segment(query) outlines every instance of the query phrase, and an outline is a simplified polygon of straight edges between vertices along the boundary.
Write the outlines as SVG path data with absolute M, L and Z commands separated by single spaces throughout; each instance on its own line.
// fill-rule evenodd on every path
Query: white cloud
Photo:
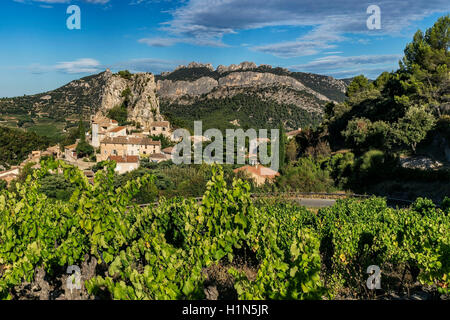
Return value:
M 376 4 L 381 8 L 382 30 L 368 30 L 366 24 L 368 16 L 366 9 L 374 2 L 370 0 L 342 0 L 338 1 L 320 0 L 190 0 L 184 5 L 180 6 L 172 11 L 172 19 L 162 24 L 160 29 L 167 32 L 169 36 L 165 38 L 143 38 L 139 42 L 154 46 L 169 46 L 181 42 L 208 45 L 224 45 L 223 36 L 245 30 L 254 29 L 271 26 L 306 26 L 314 28 L 309 34 L 289 41 L 256 46 L 252 49 L 280 56 L 289 57 L 311 54 L 315 54 L 325 49 L 333 48 L 336 43 L 346 40 L 342 35 L 347 33 L 371 35 L 391 34 L 401 32 L 415 20 L 419 20 L 435 12 L 450 12 L 450 2 L 446 0 L 425 0 L 405 1 L 377 0 Z
M 317 54 L 321 51 L 325 49 L 331 49 L 336 47 L 335 45 L 329 44 L 323 41 L 306 41 L 298 40 L 300 41 L 285 42 L 260 46 L 253 47 L 252 49 L 258 51 L 272 54 L 279 57 L 287 58 L 312 55 Z
M 150 72 L 156 74 L 166 71 L 171 71 L 178 66 L 187 63 L 183 60 L 169 60 L 150 58 L 144 58 L 132 59 L 107 65 L 103 64 L 96 60 L 91 58 L 76 59 L 78 60 L 59 62 L 53 65 L 32 64 L 32 65 L 25 67 L 29 71 L 34 74 L 40 74 L 52 72 L 59 72 L 67 74 L 81 74 L 85 73 L 90 74 L 97 73 L 107 68 L 118 71 L 127 69 L 132 72 Z
M 298 65 L 291 66 L 290 69 L 297 71 L 308 72 L 331 75 L 337 77 L 348 77 L 363 74 L 373 78 L 378 76 L 382 71 L 391 71 L 396 68 L 396 66 L 402 55 L 389 54 L 391 55 L 371 55 L 349 56 L 344 56 L 332 55 L 319 58 L 307 63 Z
M 165 71 L 171 71 L 179 65 L 187 63 L 186 61 L 176 60 L 166 60 L 150 58 L 142 58 L 138 59 L 133 59 L 116 63 L 110 66 L 111 69 L 115 69 L 122 70 L 126 69 L 132 72 L 151 72 L 155 74 L 158 74 Z
M 70 74 L 88 73 L 92 73 L 99 72 L 103 68 L 97 60 L 89 58 L 84 58 L 76 60 L 72 61 L 60 62 L 54 65 L 48 65 L 34 64 L 28 67 L 32 73 L 40 74 L 38 73 L 45 73 L 55 71 Z
M 155 37 L 153 38 L 143 38 L 138 40 L 138 42 L 151 46 L 156 47 L 169 47 L 179 43 L 184 43 L 193 44 L 201 46 L 222 47 L 226 47 L 227 45 L 220 41 L 216 41 L 211 39 L 191 38 L 187 37 L 182 38 L 180 37 Z

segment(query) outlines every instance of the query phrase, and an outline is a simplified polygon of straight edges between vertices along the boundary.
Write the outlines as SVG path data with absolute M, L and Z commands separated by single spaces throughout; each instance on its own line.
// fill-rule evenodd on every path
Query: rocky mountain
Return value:
M 284 86 L 289 87 L 297 91 L 304 91 L 310 93 L 320 100 L 325 101 L 333 100 L 339 102 L 344 100 L 347 82 L 326 76 L 308 73 L 296 72 L 292 72 L 283 68 L 274 68 L 269 65 L 262 65 L 258 66 L 252 62 L 244 62 L 238 65 L 224 66 L 220 64 L 215 71 L 211 64 L 201 64 L 193 62 L 186 66 L 180 66 L 173 71 L 156 76 L 158 87 L 158 94 L 163 98 L 176 99 L 186 95 L 193 97 L 208 94 L 214 91 L 219 91 L 224 88 L 251 87 L 263 87 Z
M 143 124 L 162 119 L 161 113 L 174 122 L 184 125 L 192 120 L 208 120 L 208 117 L 221 117 L 221 121 L 229 126 L 273 126 L 283 122 L 287 129 L 317 123 L 320 119 L 325 104 L 330 101 L 344 101 L 347 82 L 330 77 L 308 73 L 294 72 L 281 68 L 274 68 L 268 65 L 257 65 L 252 62 L 244 62 L 238 65 L 225 66 L 221 65 L 214 69 L 212 65 L 192 62 L 187 66 L 180 66 L 171 72 L 166 72 L 155 76 L 149 73 L 132 74 L 128 72 L 113 74 L 110 70 L 74 81 L 56 90 L 34 95 L 0 99 L 0 114 L 22 114 L 32 118 L 37 117 L 47 117 L 62 121 L 69 119 L 77 119 L 82 115 L 86 118 L 93 114 L 107 114 L 109 109 L 127 102 L 129 119 Z
M 107 115 L 109 109 L 124 103 L 126 98 L 128 101 L 128 119 L 137 122 L 146 127 L 153 121 L 159 121 L 163 120 L 159 108 L 159 102 L 156 96 L 156 85 L 154 75 L 149 73 L 144 73 L 132 74 L 124 72 L 114 75 L 108 69 L 104 74 L 106 81 L 102 91 L 102 95 L 100 101 L 100 105 L 97 110 L 97 114 Z
M 130 110 L 128 110 L 129 120 L 134 120 L 143 124 L 153 121 L 162 119 L 159 110 L 159 103 L 156 97 L 156 86 L 154 75 L 147 73 L 130 74 L 126 73 L 113 74 L 109 69 L 104 72 L 76 80 L 55 90 L 39 94 L 12 98 L 4 98 L 0 100 L 0 114 L 26 114 L 32 117 L 44 116 L 62 121 L 72 118 L 77 120 L 82 115 L 86 120 L 91 115 L 98 113 L 105 114 L 112 108 L 123 103 L 126 98 L 124 94 L 125 90 L 129 89 L 128 97 Z
M 272 127 L 282 121 L 288 130 L 317 123 L 321 116 L 325 103 L 332 101 L 340 102 L 344 100 L 347 83 L 330 77 L 308 73 L 294 72 L 281 68 L 273 68 L 267 64 L 258 66 L 252 62 L 244 62 L 238 65 L 225 66 L 221 65 L 214 69 L 211 64 L 202 64 L 193 62 L 186 66 L 180 66 L 173 71 L 156 76 L 158 96 L 160 100 L 162 113 L 168 115 L 175 121 L 184 119 L 190 121 L 200 116 L 203 121 L 212 115 L 222 117 L 225 121 L 234 125 L 245 122 L 250 126 L 260 127 L 264 125 Z M 246 119 L 233 118 L 232 113 L 236 112 L 228 104 L 220 103 L 225 99 L 232 99 L 231 103 L 245 103 L 241 107 L 251 114 L 242 117 L 253 118 L 253 122 Z M 219 104 L 223 106 L 219 113 L 211 104 Z M 199 110 L 205 112 L 203 116 L 199 115 Z

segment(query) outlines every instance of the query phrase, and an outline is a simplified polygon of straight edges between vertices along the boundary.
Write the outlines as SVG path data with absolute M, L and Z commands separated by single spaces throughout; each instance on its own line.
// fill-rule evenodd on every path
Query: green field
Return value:
M 44 117 L 40 118 L 33 118 L 27 115 L 19 114 L 17 115 L 11 115 L 2 117 L 0 124 L 7 127 L 14 128 L 20 128 L 25 130 L 29 132 L 33 132 L 40 136 L 44 136 L 50 138 L 51 141 L 55 143 L 59 142 L 62 138 L 64 133 L 63 131 L 66 125 L 66 122 L 56 121 L 56 120 Z M 22 122 L 20 126 L 20 122 Z

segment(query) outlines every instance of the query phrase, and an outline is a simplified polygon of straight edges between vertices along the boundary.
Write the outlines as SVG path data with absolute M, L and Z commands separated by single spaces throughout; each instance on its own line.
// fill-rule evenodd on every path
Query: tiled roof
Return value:
M 299 130 L 294 130 L 286 133 L 287 136 L 295 136 L 302 132 L 302 129 L 297 129 Z
M 279 173 L 269 168 L 259 165 L 255 166 L 250 166 L 248 165 L 232 170 L 236 173 L 240 171 L 246 171 L 262 177 L 269 178 L 273 178 L 280 175 Z
M 109 156 L 108 160 L 110 160 L 114 161 L 118 163 L 138 163 L 139 161 L 139 157 L 137 156 Z
M 149 138 L 139 138 L 141 139 L 141 143 L 139 144 L 144 145 L 150 145 L 161 146 L 161 141 L 155 141 Z
M 150 127 L 167 127 L 167 129 L 170 125 L 171 124 L 167 121 L 160 121 L 158 122 L 152 122 L 150 125 Z
M 94 123 L 98 124 L 102 126 L 106 126 L 111 124 L 112 123 L 118 124 L 116 123 L 119 123 L 115 120 L 113 120 L 103 116 L 99 116 L 101 117 L 96 117 L 91 121 Z
M 119 132 L 127 128 L 124 126 L 118 126 L 120 127 L 116 127 L 114 128 L 109 130 L 109 132 L 110 132 L 114 133 Z
M 154 153 L 156 154 L 151 154 L 149 157 L 149 158 L 154 159 L 166 159 L 166 155 L 159 153 Z
M 77 146 L 77 142 L 76 144 L 65 146 L 65 149 L 75 149 Z
M 172 147 L 168 147 L 164 149 L 161 151 L 167 154 L 171 154 L 174 148 Z
M 19 174 L 14 172 L 12 171 L 14 170 L 8 170 L 10 171 L 5 171 L 0 173 L 1 174 L 0 176 L 0 180 L 7 180 L 9 178 L 15 178 L 19 176 Z
M 0 180 L 3 180 L 8 182 L 13 180 L 19 177 L 19 175 L 13 173 L 0 177 Z

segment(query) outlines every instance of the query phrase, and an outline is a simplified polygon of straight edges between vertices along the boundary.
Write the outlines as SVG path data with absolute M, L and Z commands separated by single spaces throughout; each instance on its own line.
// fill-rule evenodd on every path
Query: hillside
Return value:
M 41 150 L 46 148 L 50 145 L 48 140 L 33 133 L 30 133 L 19 130 L 12 129 L 0 126 L 0 165 L 3 167 L 8 167 L 12 165 L 18 165 L 34 150 Z
M 92 114 L 100 107 L 102 98 L 103 89 L 109 76 L 107 72 L 102 73 L 82 78 L 71 82 L 57 89 L 50 91 L 34 95 L 27 95 L 11 98 L 6 98 L 0 99 L 0 113 L 3 115 L 17 115 L 44 116 L 62 120 L 72 117 L 79 118 L 80 114 Z
M 351 79 L 338 80 L 331 77 L 316 74 L 299 72 L 293 72 L 283 68 L 264 65 L 257 66 L 251 62 L 244 62 L 238 65 L 232 65 L 228 67 L 220 66 L 215 70 L 208 64 L 201 64 L 193 62 L 187 66 L 180 66 L 173 71 L 164 73 L 155 77 L 157 81 L 169 80 L 174 82 L 177 81 L 185 81 L 192 82 L 200 79 L 204 77 L 211 78 L 217 81 L 227 76 L 232 73 L 249 72 L 266 73 L 278 76 L 287 76 L 299 81 L 309 88 L 326 97 L 331 100 L 339 102 L 344 101 L 346 87 L 351 81 Z
M 113 74 L 109 69 L 104 72 L 77 80 L 75 80 L 64 86 L 52 91 L 34 95 L 0 99 L 0 121 L 2 125 L 15 128 L 19 127 L 50 137 L 55 142 L 61 139 L 63 132 L 76 125 L 81 117 L 88 120 L 91 115 L 99 113 L 106 115 L 111 108 L 126 104 L 128 109 L 128 117 L 130 121 L 134 121 L 144 125 L 156 120 L 163 120 L 159 112 L 159 103 L 155 93 L 156 87 L 153 74 L 147 73 L 131 74 L 124 72 Z
M 281 68 L 273 68 L 267 64 L 258 66 L 251 62 L 244 62 L 238 65 L 220 66 L 215 70 L 211 65 L 192 62 L 187 66 L 180 66 L 173 71 L 156 76 L 158 96 L 161 104 L 161 112 L 173 122 L 180 125 L 192 127 L 192 120 L 204 120 L 204 127 L 229 128 L 236 127 L 274 128 L 282 121 L 288 130 L 310 125 L 315 126 L 320 122 L 325 104 L 332 101 L 339 102 L 345 100 L 346 82 L 329 77 L 301 72 L 294 72 Z
M 180 66 L 173 71 L 154 76 L 149 73 L 132 74 L 126 71 L 115 74 L 108 70 L 104 72 L 75 80 L 55 90 L 33 95 L 0 99 L 0 112 L 4 125 L 11 127 L 21 127 L 39 134 L 46 135 L 57 141 L 62 138 L 62 133 L 76 124 L 81 115 L 85 119 L 94 114 L 100 113 L 106 115 L 110 109 L 119 106 L 127 108 L 128 120 L 145 125 L 152 121 L 161 120 L 160 105 L 162 114 L 176 124 L 192 128 L 193 120 L 204 120 L 204 127 L 215 127 L 223 129 L 230 127 L 277 127 L 280 122 L 284 123 L 287 129 L 317 125 L 322 117 L 324 105 L 330 101 L 339 102 L 345 100 L 346 82 L 325 76 L 291 71 L 266 65 L 258 66 L 251 62 L 244 62 L 238 65 L 220 66 L 215 69 L 210 65 L 193 62 L 187 66 Z

